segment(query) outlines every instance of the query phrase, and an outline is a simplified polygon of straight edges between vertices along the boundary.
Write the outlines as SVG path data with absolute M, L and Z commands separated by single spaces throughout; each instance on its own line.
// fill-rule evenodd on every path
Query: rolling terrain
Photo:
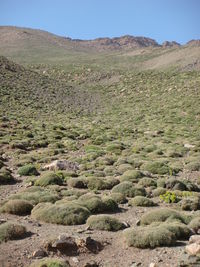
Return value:
M 90 40 L 74 40 L 67 37 L 60 37 L 44 31 L 25 28 L 2 26 L 0 30 L 0 249 L 0 266 L 40 266 L 121 267 L 150 266 L 175 267 L 199 266 L 200 259 L 197 252 L 192 258 L 188 240 L 197 246 L 197 242 L 191 241 L 191 236 L 199 233 L 200 225 L 200 92 L 200 47 L 199 40 L 190 41 L 184 45 L 167 41 L 161 44 L 150 38 L 128 36 Z

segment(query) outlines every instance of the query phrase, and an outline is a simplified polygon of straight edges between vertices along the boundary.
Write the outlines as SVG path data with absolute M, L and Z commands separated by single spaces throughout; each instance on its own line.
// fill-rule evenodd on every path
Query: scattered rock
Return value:
M 196 256 L 194 255 L 200 254 L 200 244 L 195 243 L 191 243 L 193 244 L 186 245 L 185 249 L 188 254 L 192 255 Z
M 195 146 L 187 143 L 183 145 L 185 146 L 183 147 L 188 148 L 194 148 Z
M 195 243 L 200 244 L 200 235 L 192 235 L 189 240 L 189 242 L 190 244 Z
M 150 262 L 149 267 L 157 267 L 157 264 L 155 263 L 151 263 Z
M 71 170 L 75 171 L 79 170 L 79 168 L 78 163 L 71 162 L 66 160 L 56 160 L 52 162 L 53 163 L 48 164 L 43 167 L 44 170 Z
M 35 258 L 42 258 L 48 255 L 47 254 L 43 249 L 39 249 L 34 251 L 32 256 Z

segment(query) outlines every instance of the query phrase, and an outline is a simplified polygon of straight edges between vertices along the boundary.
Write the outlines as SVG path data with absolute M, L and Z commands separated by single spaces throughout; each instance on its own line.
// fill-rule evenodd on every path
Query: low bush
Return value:
M 126 181 L 134 182 L 138 182 L 138 180 L 144 176 L 142 172 L 137 170 L 127 170 L 127 172 L 126 170 L 120 178 L 120 180 L 121 182 Z
M 110 197 L 117 203 L 119 204 L 123 204 L 127 202 L 127 199 L 123 194 L 119 193 L 111 193 Z
M 49 223 L 52 223 L 66 225 L 75 225 L 84 224 L 89 216 L 90 216 L 90 211 L 86 208 L 82 206 L 72 202 L 68 202 L 68 203 L 57 204 L 45 203 L 40 203 L 36 206 L 33 209 L 31 213 L 32 218 Z
M 37 175 L 35 176 L 39 175 L 39 173 L 34 165 L 30 164 L 23 166 L 18 169 L 18 174 L 21 176 L 28 176 Z
M 86 224 L 88 225 L 89 229 L 96 230 L 114 231 L 117 231 L 125 228 L 125 225 L 117 219 L 110 216 L 104 215 L 91 215 L 87 220 Z
M 10 200 L 4 204 L 2 208 L 0 210 L 1 212 L 13 214 L 18 215 L 25 215 L 30 214 L 33 207 L 33 205 L 29 202 L 25 200 L 16 199 L 14 200 Z
M 68 186 L 75 188 L 87 188 L 87 186 L 88 182 L 86 178 L 69 178 L 67 181 Z
M 198 232 L 200 228 L 200 216 L 196 216 L 198 217 L 194 217 L 190 222 L 188 225 L 189 228 L 196 233 L 198 233 Z
M 187 188 L 185 184 L 179 180 L 178 180 L 174 178 L 168 178 L 170 179 L 166 180 L 166 187 L 167 189 L 176 190 L 185 191 Z
M 142 165 L 142 169 L 143 169 L 150 172 L 150 173 L 154 174 L 158 174 L 162 175 L 166 174 L 170 174 L 170 168 L 166 163 L 157 161 L 152 161 L 154 162 L 149 162 Z
M 151 226 L 132 228 L 125 230 L 124 233 L 125 240 L 128 246 L 131 246 L 139 248 L 153 248 L 161 246 L 170 246 L 175 244 L 176 238 L 175 234 L 170 231 L 166 228 L 159 225 L 157 226 Z
M 128 204 L 131 206 L 140 206 L 145 207 L 156 206 L 156 203 L 155 203 L 150 199 L 146 197 L 142 196 L 137 196 L 129 200 Z
M 163 202 L 168 203 L 175 203 L 179 201 L 180 200 L 174 192 L 172 192 L 166 191 L 164 194 L 160 195 L 160 198 Z
M 31 187 L 19 193 L 11 195 L 10 198 L 11 199 L 20 199 L 29 201 L 31 204 L 35 205 L 41 202 L 52 202 L 52 203 L 58 200 L 59 200 L 59 198 L 58 194 L 42 188 L 38 187 Z
M 179 221 L 186 224 L 190 222 L 191 218 L 190 216 L 183 215 L 183 214 L 174 210 L 166 208 L 160 208 L 162 209 L 157 209 L 149 212 L 143 215 L 140 221 L 140 224 L 143 225 L 149 225 L 154 222 L 175 221 L 173 220 Z
M 138 195 L 145 196 L 146 194 L 146 192 L 144 188 L 140 187 L 132 186 L 134 185 L 130 182 L 123 182 L 113 187 L 112 192 L 113 193 L 120 193 L 126 197 L 134 197 Z
M 65 261 L 55 258 L 57 259 L 50 258 L 52 259 L 42 259 L 31 264 L 30 267 L 70 267 L 70 264 L 67 262 L 63 262 Z
M 26 232 L 26 228 L 24 226 L 7 222 L 0 225 L 0 243 L 5 242 L 9 240 L 15 240 L 13 239 L 23 238 L 25 236 Z
M 47 172 L 43 174 L 42 173 L 41 177 L 38 178 L 35 182 L 35 186 L 43 186 L 41 187 L 45 186 L 57 184 L 58 185 L 62 185 L 63 183 L 63 181 L 61 177 L 57 175 L 55 174 L 57 173 L 51 172 Z
M 199 209 L 200 207 L 200 198 L 198 197 L 185 197 L 187 198 L 183 198 L 180 203 L 181 203 L 181 209 L 184 210 L 195 211 Z
M 151 178 L 145 177 L 141 179 L 140 180 L 138 183 L 139 186 L 144 187 L 149 187 L 154 186 L 155 188 L 157 184 L 155 180 Z
M 15 181 L 15 180 L 10 171 L 4 167 L 0 169 L 0 185 L 9 184 L 14 183 Z
M 152 192 L 153 197 L 157 197 L 166 193 L 166 189 L 161 187 L 157 187 L 159 188 L 154 189 Z
M 113 178 L 111 179 L 102 178 L 90 177 L 92 178 L 88 178 L 88 188 L 91 190 L 101 190 L 112 189 L 113 187 L 114 186 L 119 183 L 119 181 Z

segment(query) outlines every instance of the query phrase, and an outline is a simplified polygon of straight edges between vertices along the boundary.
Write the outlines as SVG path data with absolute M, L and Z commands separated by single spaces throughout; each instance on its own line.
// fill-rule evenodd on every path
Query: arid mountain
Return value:
M 138 69 L 164 69 L 168 68 L 189 69 L 191 70 L 200 68 L 199 64 L 200 60 L 200 40 L 191 40 L 185 45 L 181 45 L 174 41 L 166 41 L 161 45 L 151 38 L 141 37 L 136 37 L 128 35 L 112 38 L 99 38 L 92 40 L 86 40 L 72 39 L 68 37 L 61 37 L 45 31 L 32 29 L 9 26 L 0 26 L 0 55 L 5 56 L 17 62 L 24 64 L 40 63 L 57 64 L 57 63 L 66 65 L 75 64 L 87 64 L 92 65 L 105 64 L 105 67 L 119 69 L 123 67 Z

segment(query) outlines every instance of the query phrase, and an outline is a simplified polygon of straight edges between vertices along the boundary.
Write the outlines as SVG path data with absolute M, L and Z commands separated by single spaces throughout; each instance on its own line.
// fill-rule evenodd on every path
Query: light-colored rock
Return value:
M 186 252 L 191 255 L 196 256 L 194 255 L 200 254 L 200 245 L 196 243 L 194 243 L 187 245 L 185 248 Z
M 76 163 L 65 160 L 56 160 L 52 162 L 53 163 L 48 164 L 43 167 L 43 170 L 71 170 L 75 171 L 79 169 L 78 164 Z
M 158 267 L 156 263 L 151 263 L 150 262 L 149 267 Z
M 200 244 L 200 235 L 192 235 L 189 240 L 189 242 L 190 244 L 195 243 Z
M 188 148 L 194 148 L 195 146 L 187 143 L 183 145 L 185 146 L 183 147 Z

